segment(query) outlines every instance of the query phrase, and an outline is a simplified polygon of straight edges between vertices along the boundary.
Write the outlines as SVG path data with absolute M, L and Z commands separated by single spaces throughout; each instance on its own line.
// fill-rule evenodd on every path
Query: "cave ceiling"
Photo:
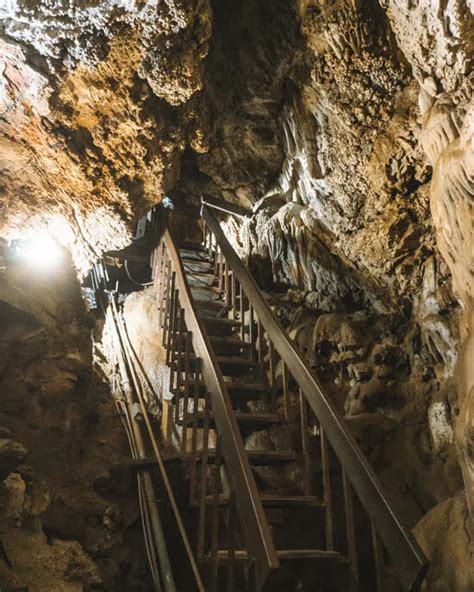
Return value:
M 420 522 L 418 538 L 445 558 L 454 554 L 456 536 L 442 536 L 448 530 L 464 533 L 463 513 L 474 510 L 474 418 L 472 299 L 472 205 L 474 198 L 473 4 L 468 0 L 69 0 L 0 0 L 0 270 L 0 301 L 4 318 L 25 316 L 23 332 L 32 340 L 30 358 L 37 359 L 40 349 L 67 363 L 52 384 L 42 366 L 29 371 L 44 391 L 70 391 L 92 362 L 88 315 L 77 283 L 103 254 L 130 246 L 138 218 L 169 196 L 177 211 L 196 218 L 201 195 L 206 193 L 253 210 L 245 221 L 225 220 L 227 234 L 263 288 L 280 286 L 275 306 L 293 339 L 315 365 L 345 364 L 351 370 L 333 388 L 345 402 L 340 406 L 351 419 L 380 412 L 386 419 L 376 426 L 394 438 L 388 455 L 400 462 L 391 482 L 413 479 L 410 488 L 419 492 L 417 514 L 440 504 Z M 46 277 L 33 286 L 1 265 L 5 243 L 45 229 L 70 251 L 75 270 L 67 271 L 74 292 L 56 290 Z M 449 565 L 443 567 L 446 586 L 431 589 L 466 592 L 460 571 Z M 15 344 L 16 329 L 5 335 Z M 454 495 L 464 483 L 466 494 Z M 11 399 L 17 405 L 17 387 Z
M 136 219 L 169 193 L 178 204 L 197 204 L 203 191 L 247 206 L 259 204 L 267 231 L 252 238 L 253 248 L 278 253 L 278 235 L 314 254 L 317 239 L 355 273 L 360 274 L 378 300 L 390 306 L 403 295 L 410 304 L 421 286 L 427 261 L 436 256 L 436 237 L 443 254 L 436 262 L 440 279 L 453 272 L 457 292 L 466 296 L 470 280 L 455 262 L 466 257 L 461 244 L 468 229 L 450 230 L 470 205 L 464 189 L 472 184 L 472 112 L 468 7 L 461 1 L 448 2 L 443 12 L 401 0 L 331 2 L 279 0 L 275 2 L 211 2 L 207 0 L 150 2 L 6 2 L 1 9 L 1 88 L 0 149 L 2 234 L 11 238 L 33 224 L 61 227 L 79 268 L 84 270 L 105 251 L 127 245 Z M 309 268 L 301 279 L 310 291 L 315 281 Z M 446 215 L 446 198 L 456 206 Z

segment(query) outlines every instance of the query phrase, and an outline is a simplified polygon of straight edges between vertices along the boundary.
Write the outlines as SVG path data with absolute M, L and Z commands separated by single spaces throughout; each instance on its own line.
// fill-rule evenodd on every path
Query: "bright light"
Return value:
M 68 248 L 70 248 L 72 244 L 75 240 L 74 234 L 71 227 L 64 217 L 60 215 L 56 215 L 51 218 L 48 223 L 48 233 L 62 245 Z
M 31 267 L 35 267 L 42 271 L 57 269 L 66 259 L 66 249 L 71 252 L 75 241 L 75 237 L 71 227 L 66 218 L 59 214 L 43 219 L 32 218 L 17 225 L 16 230 L 7 237 L 10 241 L 17 260 L 26 263 Z
M 40 231 L 32 233 L 17 246 L 17 253 L 20 258 L 35 266 L 45 269 L 57 267 L 63 261 L 64 257 L 61 247 L 57 241 L 49 234 L 45 231 Z

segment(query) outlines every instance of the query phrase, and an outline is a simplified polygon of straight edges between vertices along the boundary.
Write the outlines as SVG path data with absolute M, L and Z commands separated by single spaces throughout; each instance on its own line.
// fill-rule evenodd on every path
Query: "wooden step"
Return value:
M 232 399 L 243 401 L 248 401 L 261 399 L 262 397 L 271 393 L 271 389 L 265 384 L 261 382 L 253 382 L 239 383 L 233 382 L 235 383 L 226 383 L 227 390 Z
M 347 557 L 335 551 L 329 551 L 321 549 L 281 549 L 276 551 L 278 557 L 281 561 L 294 560 L 303 560 L 308 559 L 323 560 L 346 564 L 349 561 Z M 234 552 L 234 557 L 236 561 L 247 561 L 249 558 L 247 551 L 239 549 Z M 217 550 L 217 558 L 219 563 L 226 562 L 228 561 L 228 550 Z
M 216 280 L 215 276 L 211 273 L 195 272 L 187 272 L 186 275 L 186 279 L 189 286 L 194 287 L 198 287 L 205 288 L 213 286 L 215 284 Z
M 231 309 L 231 307 L 222 302 L 218 301 L 204 300 L 195 300 L 196 307 L 200 313 L 209 316 L 216 318 L 227 318 L 227 314 Z
M 257 450 L 246 450 L 248 458 L 251 464 L 258 466 L 263 466 L 283 463 L 301 460 L 301 458 L 293 451 L 279 451 Z
M 211 344 L 216 346 L 223 345 L 233 346 L 240 349 L 251 349 L 253 344 L 243 341 L 239 339 L 234 339 L 231 337 L 211 336 L 210 338 Z
M 207 252 L 201 251 L 196 251 L 192 249 L 178 248 L 180 256 L 183 261 L 200 261 L 209 263 L 212 261 L 209 257 Z
M 223 356 L 219 355 L 215 357 L 224 376 L 236 376 L 249 373 L 253 371 L 258 367 L 258 363 L 242 358 L 234 356 Z M 173 365 L 174 369 L 184 371 L 186 363 L 184 357 L 179 362 L 175 361 Z M 193 369 L 195 360 L 194 354 L 190 354 L 190 359 L 189 359 L 191 370 Z
M 191 292 L 195 300 L 202 300 L 200 301 L 208 300 L 208 301 L 216 299 L 216 296 L 220 296 L 222 293 L 218 286 L 190 286 Z
M 240 329 L 240 321 L 235 320 L 227 318 L 217 318 L 209 316 L 203 314 L 199 316 L 204 323 L 214 324 L 215 323 L 225 325 L 232 327 L 239 327 Z
M 271 389 L 261 382 L 251 383 L 245 383 L 225 382 L 226 387 L 232 400 L 236 402 L 242 402 L 261 399 L 262 397 L 271 393 Z M 192 395 L 194 386 L 195 385 L 194 381 L 182 381 L 182 385 L 191 389 L 190 397 Z M 206 391 L 205 383 L 202 381 L 198 381 L 199 394 L 204 395 Z M 177 394 L 177 389 L 171 389 L 173 394 Z
M 236 356 L 229 356 L 217 355 L 216 358 L 220 365 L 232 365 L 249 367 L 254 368 L 258 366 L 258 362 L 252 362 L 251 360 Z
M 242 350 L 248 350 L 252 348 L 252 344 L 239 339 L 237 333 L 236 335 L 226 336 L 209 336 L 213 349 L 216 355 L 231 356 L 238 356 L 242 354 Z M 182 333 L 181 352 L 183 353 L 185 349 L 187 331 L 183 331 Z M 173 343 L 175 347 L 174 351 L 178 351 L 178 343 L 176 338 Z
M 263 494 L 259 495 L 260 499 L 264 507 L 277 508 L 299 508 L 303 507 L 318 508 L 325 508 L 325 501 L 314 496 L 296 495 Z M 224 507 L 229 505 L 230 497 L 228 494 L 220 494 L 218 500 L 219 505 Z M 215 505 L 215 497 L 211 495 L 206 498 L 208 505 Z
M 263 429 L 263 428 L 281 422 L 280 417 L 276 414 L 270 414 L 250 413 L 235 411 L 234 416 L 237 422 L 246 426 L 246 427 L 253 426 Z M 178 425 L 184 425 L 184 423 L 189 426 L 193 424 L 195 415 L 191 412 L 189 412 L 185 423 L 182 417 L 177 421 Z M 196 416 L 198 427 L 202 427 L 204 420 L 204 412 L 199 411 Z M 210 422 L 211 427 L 214 427 L 214 419 L 211 413 Z
M 206 285 L 211 285 L 216 281 L 216 277 L 213 272 L 213 271 L 210 270 L 206 271 L 199 270 L 195 271 L 191 270 L 186 270 L 186 276 L 187 280 L 194 278 L 199 278 L 211 280 L 208 282 L 206 282 Z
M 242 355 L 247 358 L 249 357 L 249 352 L 252 348 L 252 344 L 237 338 L 237 334 L 232 336 L 223 337 L 215 336 L 211 336 L 210 339 L 213 350 L 217 355 L 238 356 Z
M 212 273 L 214 276 L 214 267 L 211 263 L 206 261 L 192 260 L 183 260 L 184 269 L 187 276 L 188 273 L 203 273 L 207 274 Z
M 246 451 L 250 464 L 257 466 L 265 466 L 303 460 L 301 456 L 292 451 L 247 450 Z M 151 468 L 157 466 L 156 457 L 146 457 L 141 459 L 131 459 L 130 466 L 137 468 Z M 168 462 L 188 461 L 192 458 L 189 452 L 184 456 L 178 452 L 173 452 L 171 453 L 163 453 L 163 461 Z M 215 449 L 208 450 L 208 462 L 212 463 L 215 459 Z M 197 451 L 196 456 L 197 461 L 202 459 L 202 451 Z
M 224 307 L 224 291 L 217 288 L 219 287 L 209 286 L 205 286 L 201 287 L 191 287 L 192 292 L 194 300 L 196 304 L 203 302 L 220 302 Z M 239 308 L 240 298 L 237 294 L 236 299 L 236 305 L 237 309 Z
M 231 307 L 225 303 L 223 301 L 221 298 L 216 298 L 214 294 L 211 299 L 208 298 L 204 299 L 198 298 L 194 298 L 194 302 L 196 306 L 200 309 L 211 308 L 218 308 L 222 309 L 223 308 L 230 309 Z
M 199 253 L 208 253 L 208 249 L 201 243 L 196 243 L 187 241 L 182 243 L 178 246 L 178 250 L 181 251 L 187 251 Z
M 236 332 L 236 330 L 241 328 L 241 322 L 226 318 L 220 318 L 209 316 L 205 314 L 201 314 L 200 317 L 204 325 L 209 336 L 227 336 L 231 335 Z

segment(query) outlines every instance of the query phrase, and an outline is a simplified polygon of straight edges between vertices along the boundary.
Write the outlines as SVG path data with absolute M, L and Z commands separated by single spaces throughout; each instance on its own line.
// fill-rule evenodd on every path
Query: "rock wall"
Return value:
M 198 123 L 199 97 L 193 98 L 202 86 L 202 61 L 206 54 L 210 32 L 210 10 L 206 0 L 191 2 L 143 3 L 142 7 L 126 7 L 126 3 L 114 2 L 73 3 L 60 1 L 31 4 L 27 2 L 6 3 L 0 10 L 3 32 L 1 42 L 1 153 L 3 233 L 13 237 L 30 225 L 50 226 L 55 216 L 61 215 L 74 234 L 66 242 L 73 252 L 78 267 L 86 271 L 91 261 L 106 250 L 122 248 L 128 243 L 136 216 L 144 213 L 172 187 L 178 171 L 177 161 L 187 145 L 202 151 L 203 134 Z
M 386 483 L 397 496 L 413 523 L 434 506 L 415 532 L 432 562 L 428 590 L 468 590 L 474 585 L 469 571 L 464 581 L 445 571 L 443 507 L 473 506 L 472 413 L 472 273 L 470 254 L 473 188 L 472 129 L 472 15 L 465 2 L 430 3 L 389 2 L 308 2 L 297 3 L 303 39 L 287 72 L 286 96 L 279 110 L 279 135 L 284 154 L 280 170 L 266 190 L 250 197 L 255 204 L 252 217 L 240 227 L 231 222 L 227 226 L 241 255 L 245 257 L 265 288 L 287 293 L 276 298 L 277 308 L 326 385 L 347 416 Z M 468 534 L 458 540 L 456 572 L 472 554 L 472 520 L 465 511 L 458 518 Z M 462 487 L 458 461 L 464 477 L 464 493 L 435 507 Z M 402 448 L 405 452 L 402 470 L 394 459 Z M 431 481 L 425 471 L 442 471 Z M 428 535 L 426 529 L 437 530 L 437 536 Z
M 463 2 L 448 2 L 439 7 L 423 6 L 411 7 L 408 2 L 386 2 L 388 13 L 400 46 L 413 68 L 413 74 L 419 85 L 419 102 L 422 125 L 420 141 L 433 167 L 430 197 L 431 210 L 439 249 L 451 270 L 454 290 L 463 305 L 463 312 L 460 324 L 461 338 L 460 357 L 457 370 L 459 397 L 456 407 L 456 437 L 465 486 L 465 497 L 470 516 L 465 511 L 461 513 L 471 559 L 473 555 L 474 466 L 473 437 L 474 389 L 473 385 L 472 358 L 474 353 L 473 334 L 473 278 L 472 262 L 469 253 L 472 242 L 472 204 L 474 193 L 473 123 L 474 117 L 472 62 L 472 7 Z M 443 546 L 443 536 L 440 532 L 440 537 L 430 545 L 442 563 L 445 550 Z M 474 578 L 471 572 L 463 584 L 443 583 L 447 590 L 451 584 L 457 590 L 472 587 Z M 413 30 L 412 21 L 422 24 Z M 451 500 L 452 507 L 462 502 Z M 438 510 L 441 515 L 446 510 L 444 506 Z M 440 573 L 438 578 L 443 581 L 444 574 Z
M 116 590 L 149 590 L 150 585 L 133 476 L 127 467 L 128 446 L 107 385 L 92 369 L 91 331 L 94 321 L 85 309 L 76 275 L 69 262 L 50 274 L 33 269 L 27 264 L 11 264 L 9 250 L 4 248 L 2 254 L 7 266 L 0 271 L 0 525 L 1 532 L 0 587 L 6 589 L 27 588 L 33 592 L 70 591 L 99 589 Z
M 346 415 L 389 486 L 397 489 L 403 472 L 401 502 L 406 505 L 412 524 L 433 507 L 416 531 L 434 565 L 428 589 L 466 591 L 466 583 L 446 573 L 443 516 L 465 508 L 456 490 L 462 488 L 456 457 L 462 470 L 466 504 L 472 515 L 474 484 L 472 365 L 472 268 L 470 252 L 473 187 L 472 4 L 463 0 L 413 3 L 407 0 L 173 0 L 132 3 L 119 0 L 31 2 L 17 0 L 1 6 L 0 163 L 1 236 L 15 238 L 29 229 L 46 228 L 71 250 L 77 270 L 83 274 L 104 251 L 123 248 L 130 240 L 133 221 L 168 194 L 177 208 L 196 211 L 202 191 L 254 208 L 252 217 L 241 226 L 229 221 L 228 230 L 264 288 L 274 293 L 275 306 Z M 50 331 L 58 323 L 56 310 L 41 310 L 17 289 L 9 301 L 13 307 L 26 300 Z M 74 382 L 65 369 L 59 386 L 67 390 Z M 398 464 L 402 447 L 409 470 Z M 425 529 L 438 530 L 439 536 L 429 536 Z
M 405 2 L 387 2 L 387 10 L 401 47 L 413 67 L 413 73 L 419 84 L 419 101 L 422 120 L 421 143 L 433 167 L 433 177 L 431 185 L 431 209 L 439 248 L 452 273 L 454 290 L 465 307 L 461 324 L 464 358 L 459 365 L 460 396 L 457 429 L 458 444 L 466 485 L 467 500 L 472 513 L 474 506 L 474 479 L 472 447 L 472 421 L 474 404 L 472 368 L 465 362 L 472 354 L 472 299 L 473 295 L 472 266 L 469 249 L 472 239 L 472 201 L 474 197 L 474 182 L 473 127 L 474 117 L 472 61 L 472 24 L 468 17 L 468 8 L 463 2 L 449 2 L 439 12 L 424 6 L 411 11 Z M 409 33 L 407 23 L 408 16 L 426 25 L 418 28 L 415 35 Z M 420 51 L 423 46 L 428 51 Z

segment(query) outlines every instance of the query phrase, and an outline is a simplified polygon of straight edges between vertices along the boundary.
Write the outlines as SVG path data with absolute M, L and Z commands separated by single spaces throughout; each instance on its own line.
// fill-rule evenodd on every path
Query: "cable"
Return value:
M 152 576 L 157 592 L 162 592 L 162 590 L 156 555 L 152 540 L 150 518 L 148 508 L 146 492 L 144 490 L 142 477 L 140 473 L 137 474 L 137 483 L 140 514 L 144 536 L 145 547 Z M 129 411 L 124 397 L 120 399 L 116 399 L 116 404 L 130 447 L 132 458 L 138 458 L 138 454 L 137 445 L 133 433 Z M 115 372 L 113 377 L 115 380 Z
M 123 318 L 119 314 L 113 293 L 107 290 L 107 273 L 105 267 L 102 262 L 103 274 L 102 281 L 105 291 L 109 293 L 109 298 L 112 315 L 116 333 L 119 343 L 119 348 L 123 353 L 123 362 L 128 369 L 133 385 L 135 393 L 138 398 L 142 414 L 150 440 L 157 462 L 175 517 L 191 566 L 199 592 L 206 592 L 199 571 L 179 510 L 163 461 L 153 430 L 148 413 L 141 388 L 141 384 L 137 377 L 135 366 L 132 361 L 132 348 L 128 336 Z M 163 576 L 165 583 L 174 588 L 171 570 L 165 569 Z M 127 263 L 125 260 L 125 268 L 128 276 L 131 281 L 140 285 L 145 286 L 137 282 L 131 277 L 127 268 Z M 165 548 L 165 542 L 163 538 L 163 545 Z M 124 376 L 128 383 L 128 378 Z M 140 370 L 144 373 L 143 369 Z
M 191 566 L 198 587 L 201 592 L 206 592 L 197 565 L 179 510 L 164 464 L 151 424 L 146 406 L 130 355 L 130 346 L 127 337 L 123 319 L 119 314 L 114 299 L 111 297 L 111 306 L 114 318 L 117 323 L 117 327 L 121 342 L 130 371 L 131 376 L 139 401 L 142 414 L 149 436 L 150 440 L 159 468 L 175 517 Z
M 144 283 L 140 282 L 139 282 L 132 277 L 128 268 L 128 262 L 125 258 L 124 262 L 124 266 L 128 279 L 133 283 L 141 287 L 148 287 L 152 285 L 153 285 L 153 281 Z

